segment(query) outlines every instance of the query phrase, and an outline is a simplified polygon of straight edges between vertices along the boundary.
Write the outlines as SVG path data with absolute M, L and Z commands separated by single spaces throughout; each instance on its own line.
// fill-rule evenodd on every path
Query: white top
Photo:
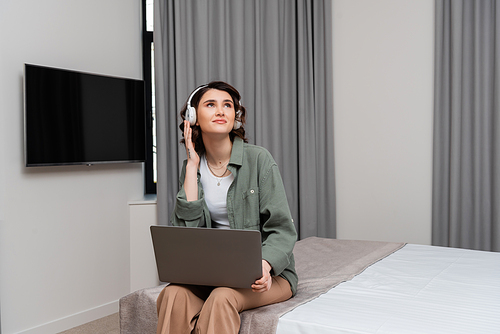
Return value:
M 205 201 L 209 210 L 211 218 L 214 223 L 214 228 L 220 228 L 229 229 L 230 227 L 228 219 L 227 206 L 227 193 L 230 186 L 234 179 L 234 175 L 228 171 L 229 175 L 221 178 L 214 176 L 209 169 L 205 155 L 200 157 L 200 167 L 201 181 L 205 196 Z M 224 173 L 221 169 L 220 174 Z

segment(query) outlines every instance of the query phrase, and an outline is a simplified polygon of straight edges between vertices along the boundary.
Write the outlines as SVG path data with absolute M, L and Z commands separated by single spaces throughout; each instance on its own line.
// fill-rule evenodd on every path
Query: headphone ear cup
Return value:
M 240 120 L 239 120 L 241 115 L 241 111 L 239 109 L 236 113 L 235 118 L 233 125 L 233 129 L 236 130 L 240 128 L 242 124 Z
M 194 107 L 190 106 L 188 106 L 186 110 L 185 117 L 187 119 L 191 126 L 194 126 L 196 123 L 196 110 Z
M 191 106 L 191 101 L 195 94 L 197 92 L 203 88 L 207 87 L 209 85 L 202 85 L 197 88 L 193 91 L 189 97 L 187 102 L 187 106 L 185 114 L 185 118 L 190 124 L 192 126 L 196 125 L 197 116 L 196 115 L 196 110 L 195 108 Z

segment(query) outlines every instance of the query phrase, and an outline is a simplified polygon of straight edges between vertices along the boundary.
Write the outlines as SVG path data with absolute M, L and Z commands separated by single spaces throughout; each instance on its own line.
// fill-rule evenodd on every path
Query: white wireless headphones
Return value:
M 185 114 L 185 119 L 189 121 L 190 125 L 193 126 L 196 124 L 196 110 L 195 108 L 191 106 L 191 101 L 193 97 L 199 90 L 208 86 L 209 85 L 202 85 L 195 89 L 191 94 L 187 102 L 187 108 Z
M 202 85 L 195 89 L 191 94 L 187 102 L 187 106 L 185 114 L 185 119 L 188 120 L 191 126 L 195 126 L 197 118 L 196 114 L 196 110 L 195 108 L 191 106 L 191 101 L 193 97 L 197 92 L 203 88 L 208 87 L 208 85 Z M 240 120 L 239 121 L 241 114 L 241 110 L 236 110 L 235 120 L 233 125 L 233 129 L 236 130 L 240 128 L 242 124 Z
M 237 110 L 235 114 L 235 119 L 233 125 L 233 129 L 236 130 L 240 128 L 242 124 L 241 120 L 240 122 L 241 116 L 241 110 Z M 240 104 L 241 106 L 241 101 Z

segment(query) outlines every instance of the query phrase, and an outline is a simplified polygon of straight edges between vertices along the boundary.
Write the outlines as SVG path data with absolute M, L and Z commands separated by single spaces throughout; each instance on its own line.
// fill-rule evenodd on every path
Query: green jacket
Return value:
M 295 271 L 295 264 L 292 251 L 297 238 L 297 234 L 293 223 L 280 173 L 277 165 L 270 153 L 264 148 L 245 143 L 240 138 L 235 137 L 233 144 L 228 170 L 234 175 L 234 180 L 228 190 L 227 199 L 227 208 L 229 221 L 231 229 L 260 230 L 262 237 L 262 257 L 271 264 L 273 269 L 271 275 L 284 277 L 291 284 L 292 294 L 296 293 L 298 277 Z M 204 194 L 198 170 L 198 201 L 187 202 L 183 185 L 187 160 L 184 162 L 180 178 L 180 190 L 177 195 L 176 205 L 170 221 L 175 226 L 202 227 L 211 227 L 212 223 L 209 211 L 204 199 Z

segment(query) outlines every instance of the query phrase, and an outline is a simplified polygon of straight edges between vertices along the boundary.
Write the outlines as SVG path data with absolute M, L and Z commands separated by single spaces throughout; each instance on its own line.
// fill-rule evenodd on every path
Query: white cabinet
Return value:
M 129 203 L 130 217 L 130 292 L 136 291 L 145 288 L 159 285 L 159 282 L 150 231 L 150 225 L 157 225 L 157 209 L 156 200 L 144 200 Z

